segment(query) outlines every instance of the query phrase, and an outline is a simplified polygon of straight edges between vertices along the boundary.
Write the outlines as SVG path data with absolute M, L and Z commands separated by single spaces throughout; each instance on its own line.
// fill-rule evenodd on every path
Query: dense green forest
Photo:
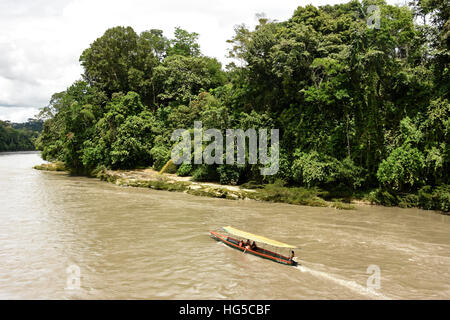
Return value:
M 288 21 L 279 22 L 260 16 L 258 24 L 253 31 L 244 25 L 235 26 L 235 36 L 228 41 L 230 45 L 229 55 L 235 61 L 224 68 L 216 59 L 202 55 L 198 42 L 198 35 L 177 27 L 173 39 L 167 39 L 159 29 L 153 29 L 138 34 L 130 27 L 116 27 L 108 30 L 81 54 L 80 61 L 84 69 L 83 78 L 62 92 L 54 94 L 48 106 L 42 109 L 41 116 L 45 120 L 43 132 L 36 141 L 44 159 L 64 161 L 73 172 L 86 174 L 104 168 L 122 169 L 151 166 L 158 170 L 169 160 L 173 143 L 170 139 L 173 130 L 179 128 L 193 128 L 193 121 L 202 120 L 204 129 L 251 128 L 280 128 L 280 169 L 275 176 L 260 176 L 260 165 L 197 165 L 183 164 L 178 167 L 178 175 L 192 175 L 196 181 L 218 181 L 223 184 L 259 184 L 269 183 L 325 190 L 329 197 L 346 198 L 367 193 L 374 202 L 390 205 L 417 206 L 448 211 L 450 207 L 449 164 L 450 93 L 449 48 L 450 39 L 449 4 L 446 0 L 415 0 L 408 6 L 391 6 L 382 1 L 352 1 L 348 3 L 317 8 L 311 5 L 298 8 Z M 377 5 L 380 11 L 378 28 L 370 25 L 370 5 Z
M 28 119 L 28 121 L 23 123 L 13 123 L 6 121 L 0 121 L 0 152 L 7 151 L 26 151 L 35 150 L 35 146 L 34 143 L 39 134 L 42 130 L 43 125 L 43 121 L 35 119 Z

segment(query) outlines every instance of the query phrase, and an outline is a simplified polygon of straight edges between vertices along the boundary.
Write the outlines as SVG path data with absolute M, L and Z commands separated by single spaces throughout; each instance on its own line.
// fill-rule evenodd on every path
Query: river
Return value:
M 0 299 L 450 299 L 450 217 L 430 211 L 372 206 L 359 206 L 354 210 L 310 207 L 252 201 L 216 199 L 147 189 L 121 187 L 91 178 L 69 176 L 64 173 L 36 171 L 32 167 L 43 162 L 37 152 L 0 153 Z M 208 230 L 228 225 L 296 245 L 300 267 L 285 266 L 231 249 L 211 239 Z

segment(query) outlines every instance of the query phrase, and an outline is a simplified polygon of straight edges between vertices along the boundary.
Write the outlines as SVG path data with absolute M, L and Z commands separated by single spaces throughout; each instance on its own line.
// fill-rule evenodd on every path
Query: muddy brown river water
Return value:
M 38 153 L 0 153 L 0 299 L 450 299 L 450 217 L 429 211 L 371 206 L 358 206 L 356 210 L 347 211 L 251 201 L 215 199 L 146 189 L 121 187 L 90 178 L 69 176 L 63 173 L 43 172 L 31 168 L 42 161 Z M 231 249 L 211 239 L 208 230 L 228 225 L 298 246 L 299 267 L 285 266 Z M 367 286 L 376 274 L 367 272 L 369 265 L 379 270 L 379 288 Z

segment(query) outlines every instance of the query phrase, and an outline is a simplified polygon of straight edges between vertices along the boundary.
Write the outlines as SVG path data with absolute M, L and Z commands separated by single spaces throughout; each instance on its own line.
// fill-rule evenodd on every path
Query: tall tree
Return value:
M 168 50 L 168 55 L 180 55 L 190 57 L 196 57 L 200 56 L 200 47 L 198 43 L 198 38 L 199 34 L 194 32 L 190 33 L 187 31 L 176 26 L 174 34 L 174 39 L 170 40 L 170 47 Z

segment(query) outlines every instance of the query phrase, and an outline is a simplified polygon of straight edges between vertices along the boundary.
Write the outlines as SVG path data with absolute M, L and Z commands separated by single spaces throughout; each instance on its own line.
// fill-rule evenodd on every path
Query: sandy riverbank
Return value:
M 180 191 L 196 195 L 233 199 L 251 199 L 247 194 L 256 192 L 255 190 L 247 189 L 236 186 L 223 185 L 207 182 L 197 182 L 191 181 L 191 177 L 180 177 L 175 174 L 161 173 L 152 169 L 147 169 L 125 170 L 104 170 L 96 175 L 102 180 L 114 183 L 121 186 L 146 187 L 161 190 L 176 191 Z
M 247 189 L 239 186 L 223 185 L 211 182 L 196 182 L 191 180 L 191 177 L 180 177 L 175 174 L 161 173 L 150 168 L 145 169 L 123 170 L 104 170 L 96 173 L 95 176 L 100 179 L 121 186 L 149 188 L 158 190 L 162 190 L 182 192 L 198 196 L 203 196 L 236 200 L 255 200 L 324 207 L 333 207 L 337 209 L 353 209 L 354 205 L 337 201 L 326 201 L 318 196 L 312 191 L 301 188 L 289 188 L 285 187 L 279 188 Z M 38 170 L 53 171 L 64 171 L 64 163 L 57 162 L 44 164 L 33 167 Z

